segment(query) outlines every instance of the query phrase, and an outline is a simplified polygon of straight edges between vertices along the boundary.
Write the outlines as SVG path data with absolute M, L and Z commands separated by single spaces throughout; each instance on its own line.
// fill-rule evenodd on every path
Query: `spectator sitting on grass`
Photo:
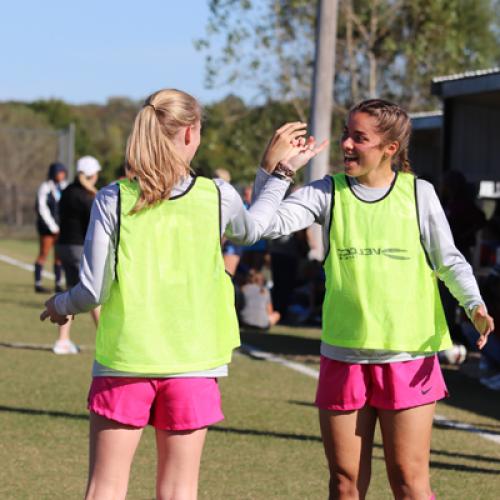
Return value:
M 240 324 L 254 328 L 267 329 L 277 324 L 280 319 L 280 313 L 273 310 L 273 307 L 269 291 L 264 285 L 264 276 L 261 272 L 251 269 L 247 275 L 246 284 L 242 286 L 241 291 L 243 301 L 243 305 L 240 314 Z

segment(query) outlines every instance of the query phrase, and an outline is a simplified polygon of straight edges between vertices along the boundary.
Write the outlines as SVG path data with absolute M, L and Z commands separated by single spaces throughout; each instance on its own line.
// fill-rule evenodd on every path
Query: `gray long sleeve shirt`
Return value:
M 111 285 L 115 277 L 115 258 L 118 223 L 118 184 L 110 184 L 98 192 L 92 207 L 90 221 L 85 240 L 83 253 L 80 265 L 80 282 L 67 292 L 57 295 L 55 305 L 57 312 L 63 315 L 70 315 L 88 311 L 107 301 L 110 291 Z M 247 245 L 251 245 L 260 239 L 263 232 L 270 222 L 272 214 L 276 211 L 290 183 L 273 177 L 261 191 L 260 199 L 250 210 L 246 210 L 240 196 L 231 185 L 219 179 L 214 180 L 221 194 L 221 232 L 236 242 Z M 165 376 L 160 374 L 134 374 L 113 370 L 94 362 L 93 376 L 126 376 L 159 377 Z M 227 366 L 222 366 L 213 370 L 198 372 L 191 372 L 181 376 L 204 376 L 219 377 L 227 374 Z M 182 195 L 189 187 L 193 178 L 188 177 L 172 190 L 172 196 Z
M 476 306 L 483 303 L 472 269 L 455 245 L 448 222 L 438 198 L 432 185 L 424 180 L 417 179 L 417 196 L 422 242 L 437 276 L 441 279 L 468 314 Z M 276 238 L 308 227 L 315 222 L 323 226 L 322 236 L 325 252 L 329 249 L 329 234 L 332 200 L 332 182 L 330 176 L 326 176 L 297 190 L 283 201 L 272 219 L 271 223 L 264 232 L 263 237 Z M 379 363 L 410 360 L 423 356 L 418 353 L 413 353 L 362 349 L 362 350 L 342 348 L 322 343 L 321 353 L 329 358 L 352 363 Z M 384 196 L 391 186 L 372 188 L 361 184 L 351 177 L 350 182 L 355 195 L 365 201 L 376 201 Z M 272 176 L 262 169 L 259 169 L 254 186 L 254 198 L 258 201 Z

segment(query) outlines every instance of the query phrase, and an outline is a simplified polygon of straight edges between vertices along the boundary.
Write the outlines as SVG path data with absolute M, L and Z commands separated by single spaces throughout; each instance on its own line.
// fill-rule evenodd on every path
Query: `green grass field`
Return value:
M 86 400 L 93 354 L 94 331 L 89 315 L 77 317 L 72 334 L 76 342 L 90 348 L 77 356 L 55 356 L 48 350 L 6 347 L 8 343 L 52 344 L 57 331 L 52 324 L 38 322 L 44 297 L 33 293 L 32 274 L 0 261 L 0 365 L 2 369 L 0 383 L 0 499 L 77 499 L 83 496 L 87 471 L 87 421 Z M 315 391 L 315 380 L 285 367 L 236 353 L 228 377 L 220 381 L 226 420 L 209 431 L 203 459 L 200 486 L 200 499 L 327 499 L 327 471 L 319 435 L 316 410 L 312 405 Z M 432 483 L 439 499 L 468 499 L 497 500 L 500 496 L 500 445 L 471 432 L 435 426 L 432 447 Z M 487 390 L 461 371 L 446 369 L 445 374 L 452 397 L 438 405 L 437 413 L 449 419 L 469 424 L 500 436 L 500 393 Z M 318 366 L 319 330 L 278 328 L 270 334 L 243 333 L 243 341 L 314 368 Z M 155 455 L 153 433 L 147 428 L 134 462 L 128 498 L 140 500 L 154 499 Z M 368 499 L 392 499 L 387 483 L 380 440 L 377 436 L 373 465 L 373 476 Z M 4 241 L 0 241 L 0 253 L 30 263 L 34 260 L 36 245 L 31 241 Z

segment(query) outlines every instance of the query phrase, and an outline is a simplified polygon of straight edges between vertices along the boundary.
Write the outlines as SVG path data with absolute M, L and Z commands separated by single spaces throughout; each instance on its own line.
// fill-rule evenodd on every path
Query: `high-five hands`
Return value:
M 52 323 L 56 323 L 61 326 L 65 324 L 70 320 L 70 316 L 61 315 L 56 311 L 55 306 L 55 295 L 48 299 L 45 303 L 45 309 L 40 315 L 40 320 L 43 321 L 49 317 Z
M 326 139 L 319 144 L 318 145 L 312 135 L 305 140 L 301 138 L 289 158 L 284 160 L 292 169 L 295 172 L 304 166 L 315 156 L 325 149 L 330 141 Z
M 488 315 L 484 306 L 479 304 L 474 310 L 472 314 L 472 321 L 474 325 L 480 336 L 476 344 L 479 349 L 481 349 L 486 345 L 488 338 L 489 334 L 494 330 L 494 321 L 492 317 Z
M 309 160 L 324 149 L 330 141 L 326 140 L 317 146 L 315 139 L 311 136 L 306 139 L 307 128 L 307 124 L 302 122 L 290 122 L 277 129 L 270 141 L 265 151 L 262 161 L 262 167 L 269 173 L 273 172 L 279 162 L 286 162 L 295 172 L 307 164 Z

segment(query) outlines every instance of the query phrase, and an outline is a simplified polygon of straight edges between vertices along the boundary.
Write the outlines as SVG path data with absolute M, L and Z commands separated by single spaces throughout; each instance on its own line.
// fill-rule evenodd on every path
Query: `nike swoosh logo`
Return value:
M 427 389 L 426 390 L 422 389 L 421 388 L 421 393 L 422 395 L 426 395 L 432 388 L 432 386 Z

